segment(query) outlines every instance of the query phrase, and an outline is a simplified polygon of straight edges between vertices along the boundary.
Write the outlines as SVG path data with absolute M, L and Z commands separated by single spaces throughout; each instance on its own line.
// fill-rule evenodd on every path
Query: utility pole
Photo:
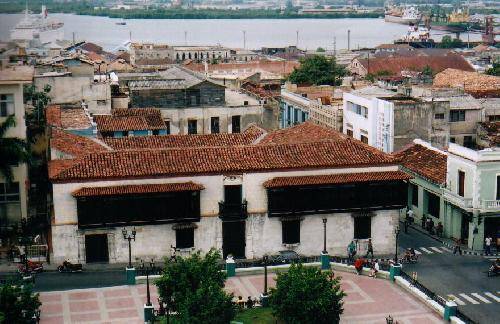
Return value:
M 187 47 L 187 31 L 184 31 L 184 41 L 186 42 L 184 42 Z
M 298 49 L 299 39 L 299 30 L 297 30 L 296 33 L 296 46 Z
M 350 51 L 350 34 L 351 32 L 352 31 L 348 30 L 348 41 L 347 39 L 348 43 L 348 51 Z
M 336 36 L 334 36 L 333 45 L 334 56 L 336 56 Z
M 243 30 L 243 48 L 246 49 L 246 32 L 247 31 Z

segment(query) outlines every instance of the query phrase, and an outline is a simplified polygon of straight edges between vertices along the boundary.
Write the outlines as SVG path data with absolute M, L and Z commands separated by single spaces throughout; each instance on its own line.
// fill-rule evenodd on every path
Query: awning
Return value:
M 295 186 L 314 185 L 340 184 L 343 183 L 355 183 L 379 181 L 387 181 L 408 180 L 413 177 L 401 171 L 385 171 L 383 172 L 374 172 L 352 173 L 335 174 L 325 175 L 300 176 L 292 177 L 278 177 L 264 182 L 263 186 L 266 188 L 278 188 Z
M 84 187 L 77 190 L 71 194 L 75 197 L 109 196 L 138 194 L 159 193 L 173 192 L 192 191 L 199 191 L 204 189 L 203 185 L 198 184 L 191 182 L 186 182 L 184 183 L 149 184 L 135 185 L 109 186 L 107 187 Z

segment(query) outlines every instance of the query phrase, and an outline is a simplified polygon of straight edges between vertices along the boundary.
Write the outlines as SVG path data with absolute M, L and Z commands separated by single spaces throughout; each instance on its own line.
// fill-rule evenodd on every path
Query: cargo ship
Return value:
M 385 21 L 388 22 L 403 24 L 407 25 L 412 24 L 417 24 L 421 19 L 421 15 L 416 7 L 411 7 L 399 8 L 397 7 L 391 7 L 386 10 L 385 15 Z
M 28 41 L 37 38 L 39 39 L 41 43 L 48 43 L 64 39 L 64 23 L 48 19 L 48 12 L 45 6 L 42 6 L 41 14 L 30 14 L 28 9 L 26 6 L 24 18 L 11 30 L 10 36 L 11 40 L 24 41 Z

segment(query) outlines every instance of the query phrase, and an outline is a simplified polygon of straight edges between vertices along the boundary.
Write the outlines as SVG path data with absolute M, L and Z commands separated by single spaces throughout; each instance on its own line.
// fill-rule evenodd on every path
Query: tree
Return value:
M 316 51 L 319 52 L 326 52 L 326 50 L 324 48 L 320 47 L 318 47 Z
M 232 303 L 233 294 L 227 294 L 224 290 L 226 275 L 219 268 L 220 253 L 213 249 L 203 256 L 198 252 L 186 258 L 178 257 L 174 260 L 167 260 L 165 264 L 165 269 L 161 277 L 156 283 L 161 299 L 167 302 L 170 310 L 178 313 L 177 318 L 180 323 L 205 323 L 207 319 L 210 319 L 210 323 L 228 323 L 235 317 L 235 309 Z
M 4 122 L 0 123 L 0 172 L 9 184 L 13 179 L 12 167 L 18 164 L 28 162 L 30 159 L 30 155 L 27 142 L 21 139 L 13 137 L 6 137 L 7 130 L 10 128 L 15 127 L 16 123 L 15 115 L 10 115 Z
M 44 127 L 45 123 L 45 109 L 48 104 L 51 100 L 48 94 L 51 90 L 51 86 L 47 84 L 44 87 L 42 91 L 36 91 L 35 85 L 29 85 L 24 88 L 24 95 L 25 101 L 31 101 L 34 107 L 33 111 L 29 114 L 27 116 L 28 121 L 32 124 L 42 127 Z
M 444 35 L 441 41 L 441 42 L 438 47 L 443 48 L 460 48 L 464 47 L 464 46 L 463 42 L 459 39 L 458 38 L 454 39 L 452 39 L 452 37 L 448 35 Z
M 486 73 L 486 74 L 496 76 L 500 76 L 500 63 L 495 63 L 497 62 L 493 63 L 493 67 L 487 70 Z
M 432 69 L 429 65 L 427 65 L 423 68 L 422 73 L 422 75 L 426 76 L 431 77 L 434 75 L 434 71 Z
M 33 323 L 32 319 L 36 310 L 40 307 L 39 294 L 33 294 L 32 289 L 30 285 L 18 285 L 6 284 L 1 286 L 0 287 L 0 323 L 17 323 L 21 324 L 26 323 Z
M 305 267 L 301 264 L 292 264 L 288 272 L 278 273 L 276 288 L 272 288 L 269 301 L 274 315 L 278 318 L 289 324 L 309 323 L 325 324 L 330 323 L 339 323 L 341 315 L 343 311 L 343 298 L 346 294 L 340 289 L 340 278 L 330 278 L 328 272 L 323 272 L 319 269 L 314 267 Z
M 301 64 L 299 68 L 297 68 L 290 74 L 289 79 L 292 83 L 299 84 L 326 85 L 340 85 L 342 81 L 341 79 L 347 74 L 345 68 L 337 64 L 334 58 L 328 58 L 324 56 L 315 55 L 301 60 Z

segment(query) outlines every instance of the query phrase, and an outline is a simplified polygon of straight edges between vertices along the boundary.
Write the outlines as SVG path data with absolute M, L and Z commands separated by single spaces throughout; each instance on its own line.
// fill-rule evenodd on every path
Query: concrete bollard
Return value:
M 127 285 L 135 285 L 136 283 L 136 278 L 135 280 L 136 274 L 136 272 L 135 268 L 128 268 L 127 266 L 126 271 L 126 279 Z
M 324 254 L 322 251 L 320 259 L 321 261 L 321 270 L 330 270 L 330 258 L 328 254 Z
M 401 271 L 401 267 L 402 268 L 400 264 L 391 264 L 390 269 L 390 279 L 393 281 L 395 281 L 395 277 L 398 276 L 400 276 Z
M 457 308 L 457 304 L 455 302 L 451 301 L 447 301 L 445 305 L 444 314 L 443 313 L 445 322 L 446 321 L 450 321 L 450 319 L 451 317 L 456 315 Z
M 235 276 L 236 272 L 236 265 L 234 259 L 233 260 L 232 256 L 227 256 L 226 261 L 226 269 L 227 275 L 228 277 L 232 277 Z
M 144 322 L 147 323 L 153 323 L 154 319 L 154 309 L 153 305 L 148 305 L 144 304 Z

